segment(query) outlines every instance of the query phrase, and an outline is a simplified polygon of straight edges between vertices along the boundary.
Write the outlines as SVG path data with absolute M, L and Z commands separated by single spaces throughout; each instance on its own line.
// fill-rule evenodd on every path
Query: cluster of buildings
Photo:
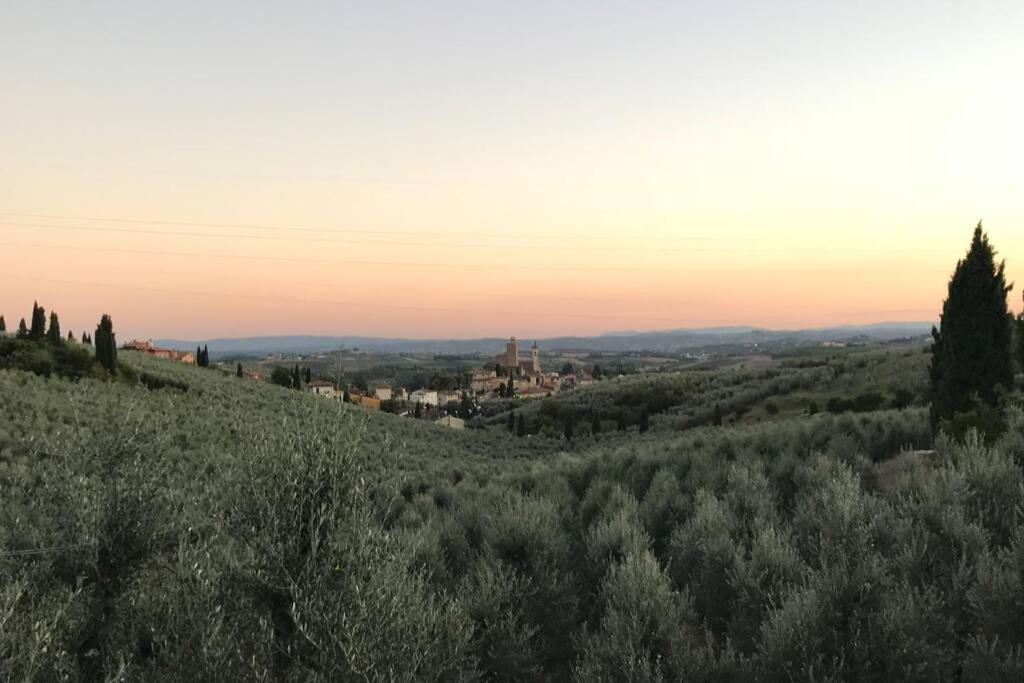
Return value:
M 508 398 L 529 399 L 546 397 L 564 390 L 592 383 L 594 379 L 588 372 L 580 372 L 562 376 L 554 372 L 544 372 L 541 366 L 539 349 L 535 341 L 527 357 L 521 357 L 517 340 L 513 336 L 506 344 L 505 352 L 496 356 L 494 366 L 473 371 L 468 388 L 460 390 L 419 389 L 409 392 L 404 388 L 381 384 L 374 387 L 367 393 L 349 389 L 346 395 L 349 402 L 373 410 L 380 410 L 385 400 L 407 405 L 401 415 L 426 414 L 437 424 L 457 429 L 464 429 L 464 420 L 451 414 L 450 405 L 459 403 L 468 398 L 475 400 L 480 399 Z M 346 396 L 345 392 L 329 381 L 315 380 L 304 385 L 304 390 L 316 396 L 338 400 Z M 507 393 L 511 382 L 512 394 Z
M 196 360 L 193 352 L 161 348 L 153 346 L 152 340 L 141 341 L 139 340 L 134 340 L 123 345 L 121 349 L 141 352 L 155 357 L 179 361 L 191 364 L 195 364 Z
M 409 393 L 403 388 L 394 388 L 385 384 L 375 387 L 371 394 L 355 390 L 344 391 L 337 388 L 334 383 L 321 380 L 315 380 L 302 387 L 305 391 L 317 396 L 336 400 L 346 398 L 351 403 L 372 410 L 380 410 L 384 401 L 398 401 L 438 408 L 446 406 L 450 403 L 459 402 L 463 393 L 422 389 Z M 434 420 L 436 424 L 457 429 L 464 429 L 464 419 L 449 415 L 443 415 Z M 412 411 L 405 411 L 402 415 L 408 415 Z
M 497 356 L 494 369 L 480 369 L 473 372 L 470 387 L 476 395 L 498 396 L 503 386 L 507 389 L 510 379 L 512 383 L 513 397 L 523 399 L 542 398 L 566 389 L 594 382 L 589 373 L 579 373 L 563 376 L 556 372 L 544 372 L 541 366 L 539 349 L 535 341 L 532 347 L 528 358 L 521 358 L 517 339 L 513 336 L 506 344 L 505 352 Z

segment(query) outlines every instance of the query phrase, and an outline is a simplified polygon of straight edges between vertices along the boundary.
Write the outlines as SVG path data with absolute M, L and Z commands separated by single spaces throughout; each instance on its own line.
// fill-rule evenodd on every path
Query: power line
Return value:
M 362 302 L 339 300 L 281 297 L 205 290 L 190 290 L 155 287 L 148 285 L 130 285 L 50 278 L 33 278 L 37 281 L 77 286 L 135 291 L 139 290 L 183 296 L 253 300 L 291 304 L 299 303 L 332 306 L 377 309 L 383 308 L 388 309 L 453 313 L 467 313 L 466 309 L 425 305 L 407 305 L 382 303 L 378 301 Z M 571 318 L 584 320 L 630 322 L 644 322 L 671 325 L 680 325 L 679 319 L 674 319 L 646 316 L 610 316 L 569 313 L 552 311 L 552 315 L 562 318 Z M 891 309 L 874 311 L 857 311 L 855 315 L 884 315 L 898 313 L 934 313 L 929 309 Z M 494 314 L 526 318 L 538 318 L 536 311 L 523 311 L 491 309 Z M 701 324 L 711 325 L 726 324 L 722 321 L 689 321 L 688 325 Z M 20 277 L 0 275 L 0 279 L 24 279 Z
M 620 267 L 552 266 L 498 263 L 434 263 L 345 259 L 321 259 L 305 257 L 279 256 L 261 256 L 257 255 L 133 249 L 76 245 L 62 245 L 22 242 L 0 242 L 4 246 L 62 250 L 184 257 L 201 257 L 237 260 L 249 260 L 271 262 L 317 263 L 331 265 L 366 265 L 388 267 L 464 269 L 541 271 L 556 272 L 618 272 L 622 273 L 639 272 L 678 272 L 680 268 L 658 268 L 650 266 Z M 759 272 L 774 273 L 779 272 L 809 274 L 833 274 L 841 272 L 863 273 L 868 272 L 891 272 L 889 268 L 873 269 L 859 267 L 808 269 L 781 266 L 774 268 L 729 268 L 727 272 Z M 699 269 L 687 267 L 688 272 L 724 272 L 723 268 L 707 268 Z M 909 268 L 903 264 L 893 267 L 901 271 L 916 270 L 922 272 L 931 272 L 929 268 Z
M 89 543 L 83 544 L 76 544 L 14 550 L 0 551 L 0 557 L 18 557 L 33 556 L 78 549 L 91 548 L 95 547 L 95 544 Z
M 38 278 L 37 281 L 81 286 L 128 290 L 140 290 L 170 294 L 178 296 L 215 297 L 234 299 L 267 301 L 276 303 L 321 305 L 375 309 L 384 308 L 389 309 L 451 313 L 467 313 L 465 308 L 443 307 L 427 305 L 407 305 L 382 303 L 378 301 L 366 302 L 301 298 L 277 297 L 206 290 L 202 291 L 152 287 L 148 285 L 127 285 L 48 278 Z M 585 320 L 597 320 L 627 322 L 647 321 L 662 324 L 677 324 L 678 320 L 645 316 L 607 316 L 556 312 L 552 310 L 552 315 L 562 318 L 573 318 Z M 527 318 L 537 318 L 537 313 L 533 311 L 522 311 L 491 309 L 492 312 L 500 315 Z M 15 279 L 14 277 L 0 276 L 0 278 Z
M 39 218 L 67 221 L 86 221 L 106 223 L 247 230 L 311 233 L 386 235 L 413 237 L 466 237 L 489 238 L 499 237 L 505 233 L 481 232 L 459 232 L 428 230 L 407 230 L 401 231 L 358 228 L 308 227 L 187 221 L 177 221 L 108 217 L 68 216 L 64 215 L 9 212 L 0 212 L 0 216 Z M 557 234 L 529 234 L 529 240 L 544 242 L 574 240 L 591 240 L 603 238 L 619 242 L 638 242 L 679 238 L 709 242 L 749 241 L 749 236 L 716 234 L 684 235 L 669 232 L 649 233 L 643 236 L 632 234 L 600 234 L 593 232 L 568 232 L 562 229 L 556 229 Z M 843 252 L 888 253 L 902 253 L 898 250 L 842 248 Z M 837 250 L 828 248 L 813 249 L 780 247 L 777 252 L 800 251 L 828 253 Z M 26 224 L 30 227 L 41 227 L 106 230 L 100 227 L 87 227 Z M 595 249 L 594 245 L 575 242 L 560 248 L 571 249 Z M 695 251 L 687 247 L 667 247 L 656 243 L 653 247 L 658 251 L 674 250 Z M 287 239 L 274 236 L 238 236 L 254 239 Z M 759 251 L 751 248 L 726 248 L 722 251 Z M 932 249 L 914 247 L 913 252 L 935 251 Z M 617 251 L 622 249 L 620 244 L 604 248 Z M 312 241 L 334 241 L 321 238 L 306 238 Z M 202 233 L 168 233 L 170 235 L 190 235 Z M 232 234 L 219 235 L 230 239 Z M 344 241 L 338 240 L 343 243 L 356 243 Z M 480 245 L 485 248 L 491 245 Z
M 172 221 L 141 219 L 109 218 L 28 213 L 0 212 L 0 216 L 39 218 L 74 221 L 91 221 L 95 222 L 192 227 L 203 227 L 244 230 L 264 230 L 268 231 L 349 234 L 393 235 L 404 236 L 485 237 L 494 237 L 496 233 L 478 232 L 459 232 L 420 230 L 402 231 L 348 228 L 279 226 L 206 222 Z M 558 235 L 531 235 L 531 239 L 544 240 L 589 239 L 595 237 L 594 233 L 568 233 L 563 230 L 557 230 Z M 650 238 L 621 235 L 608 235 L 609 238 L 619 240 L 641 240 Z M 722 236 L 704 237 L 704 239 L 730 239 Z
M 177 236 L 245 240 L 279 241 L 291 243 L 314 242 L 327 243 L 399 246 L 495 249 L 525 248 L 534 249 L 534 245 L 514 244 L 480 244 L 375 240 L 345 239 L 317 237 L 290 237 L 275 235 L 250 235 L 172 230 L 155 230 L 105 227 L 101 226 L 75 226 L 32 223 L 0 222 L 0 226 L 41 228 L 77 232 L 102 232 L 137 235 Z M 830 253 L 838 250 L 829 248 L 783 247 L 770 248 L 736 247 L 678 247 L 659 245 L 647 247 L 609 246 L 598 246 L 591 244 L 577 245 L 547 245 L 542 248 L 574 251 L 611 251 L 620 252 L 625 250 L 650 249 L 660 252 L 689 253 Z M 854 249 L 844 248 L 842 252 L 865 253 L 902 253 L 897 249 Z M 933 250 L 914 249 L 917 252 Z

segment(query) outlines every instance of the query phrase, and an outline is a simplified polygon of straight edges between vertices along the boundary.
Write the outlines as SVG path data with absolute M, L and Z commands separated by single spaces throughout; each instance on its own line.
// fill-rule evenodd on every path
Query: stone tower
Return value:
M 514 335 L 506 345 L 505 361 L 504 366 L 516 373 L 518 373 L 519 364 L 518 345 Z
M 536 341 L 533 344 L 531 351 L 532 369 L 532 373 L 540 374 L 541 372 L 539 353 L 539 350 Z

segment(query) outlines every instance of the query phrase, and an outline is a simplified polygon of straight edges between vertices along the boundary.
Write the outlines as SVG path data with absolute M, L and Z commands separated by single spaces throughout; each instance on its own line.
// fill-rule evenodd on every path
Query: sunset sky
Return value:
M 0 6 L 0 308 L 12 329 L 37 299 L 77 333 L 110 312 L 121 340 L 133 337 L 205 338 L 273 334 L 350 334 L 423 337 L 540 336 L 741 324 L 779 328 L 937 318 L 949 274 L 981 218 L 1008 265 L 1009 279 L 1024 283 L 1024 2 L 383 2 L 12 2 Z

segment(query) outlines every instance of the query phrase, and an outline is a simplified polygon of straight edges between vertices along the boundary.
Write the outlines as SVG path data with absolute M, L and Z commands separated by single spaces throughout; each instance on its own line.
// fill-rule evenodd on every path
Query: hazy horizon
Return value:
M 12 329 L 36 301 L 59 312 L 64 330 L 94 329 L 100 313 L 112 313 L 119 336 L 187 339 L 304 333 L 421 338 L 592 336 L 616 329 L 665 329 L 744 325 L 786 330 L 891 320 L 937 320 L 950 273 L 980 218 L 1008 266 L 1008 279 L 1024 282 L 1024 176 L 1016 166 L 1024 155 L 1024 96 L 1017 73 L 1024 60 L 1024 5 L 1008 1 L 941 6 L 916 0 L 840 6 L 800 1 L 782 6 L 754 3 L 524 3 L 508 6 L 447 2 L 413 5 L 309 3 L 302 9 L 232 2 L 153 7 L 124 2 L 27 4 L 0 9 L 1 121 L 8 134 L 0 164 L 0 311 Z

